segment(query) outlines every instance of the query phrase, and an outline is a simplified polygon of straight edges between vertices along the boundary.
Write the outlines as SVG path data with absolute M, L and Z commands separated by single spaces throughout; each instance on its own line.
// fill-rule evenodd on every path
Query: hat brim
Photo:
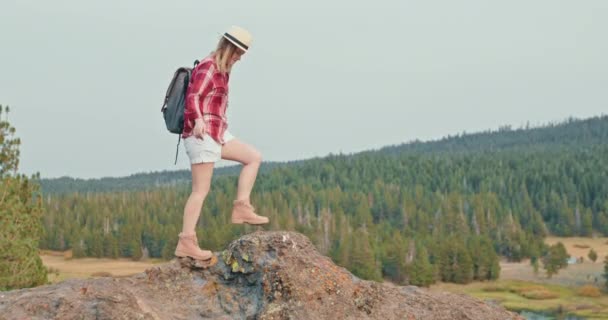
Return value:
M 225 39 L 229 41 L 237 47 L 245 52 L 249 51 L 248 50 L 248 46 L 244 44 L 237 39 L 231 35 L 227 33 L 224 33 L 223 36 Z

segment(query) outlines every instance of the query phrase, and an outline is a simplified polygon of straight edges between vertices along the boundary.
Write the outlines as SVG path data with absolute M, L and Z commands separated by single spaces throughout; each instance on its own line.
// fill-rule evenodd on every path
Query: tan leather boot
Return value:
M 254 207 L 246 200 L 235 200 L 233 204 L 233 208 L 231 220 L 233 224 L 245 224 L 243 223 L 254 225 L 267 224 L 270 220 L 266 217 L 257 215 L 254 211 Z
M 175 252 L 175 256 L 180 257 L 190 257 L 197 260 L 210 260 L 213 256 L 213 252 L 206 250 L 202 250 L 199 248 L 197 239 L 195 234 L 187 235 L 180 233 L 179 236 L 179 241 L 176 248 Z

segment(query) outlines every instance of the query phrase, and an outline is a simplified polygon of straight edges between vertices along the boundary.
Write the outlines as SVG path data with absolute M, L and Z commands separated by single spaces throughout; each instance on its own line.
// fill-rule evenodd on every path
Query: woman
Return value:
M 187 201 L 184 209 L 183 226 L 175 252 L 177 257 L 189 257 L 199 260 L 209 260 L 213 255 L 211 251 L 199 249 L 195 229 L 205 198 L 209 191 L 215 162 L 224 159 L 242 162 L 243 167 L 238 180 L 237 195 L 233 205 L 231 221 L 236 224 L 244 223 L 257 225 L 268 223 L 268 218 L 256 215 L 249 199 L 261 161 L 261 155 L 255 148 L 240 141 L 231 135 L 227 128 L 226 110 L 228 105 L 228 82 L 231 70 L 234 65 L 248 49 L 252 39 L 249 32 L 239 27 L 232 27 L 221 38 L 215 51 L 199 63 L 192 71 L 191 82 L 187 90 L 183 132 L 184 144 L 191 163 L 192 179 L 192 192 Z

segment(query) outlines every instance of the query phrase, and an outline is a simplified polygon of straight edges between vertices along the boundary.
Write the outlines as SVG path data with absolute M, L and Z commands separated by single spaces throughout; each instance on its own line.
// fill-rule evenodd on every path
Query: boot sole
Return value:
M 234 220 L 234 219 L 230 221 L 234 224 L 241 224 L 258 225 L 262 225 L 270 223 L 268 222 L 253 223 L 248 221 L 242 220 Z
M 182 251 L 178 251 L 176 250 L 174 254 L 175 254 L 176 257 L 184 258 L 188 257 L 196 260 L 205 261 L 211 260 L 213 256 L 213 254 L 212 254 L 208 257 L 201 257 L 190 255 L 187 254 Z
M 177 261 L 179 262 L 182 267 L 185 267 L 193 269 L 207 269 L 215 265 L 218 261 L 217 257 L 213 256 L 211 259 L 207 260 L 200 260 L 194 259 L 190 257 L 177 257 Z

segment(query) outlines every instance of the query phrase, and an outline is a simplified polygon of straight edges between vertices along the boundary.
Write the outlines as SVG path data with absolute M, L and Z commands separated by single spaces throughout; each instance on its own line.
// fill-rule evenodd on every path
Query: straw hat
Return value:
M 223 34 L 223 37 L 242 50 L 247 52 L 250 45 L 252 41 L 252 37 L 250 33 L 246 30 L 240 27 L 236 26 L 232 26 L 228 31 Z

